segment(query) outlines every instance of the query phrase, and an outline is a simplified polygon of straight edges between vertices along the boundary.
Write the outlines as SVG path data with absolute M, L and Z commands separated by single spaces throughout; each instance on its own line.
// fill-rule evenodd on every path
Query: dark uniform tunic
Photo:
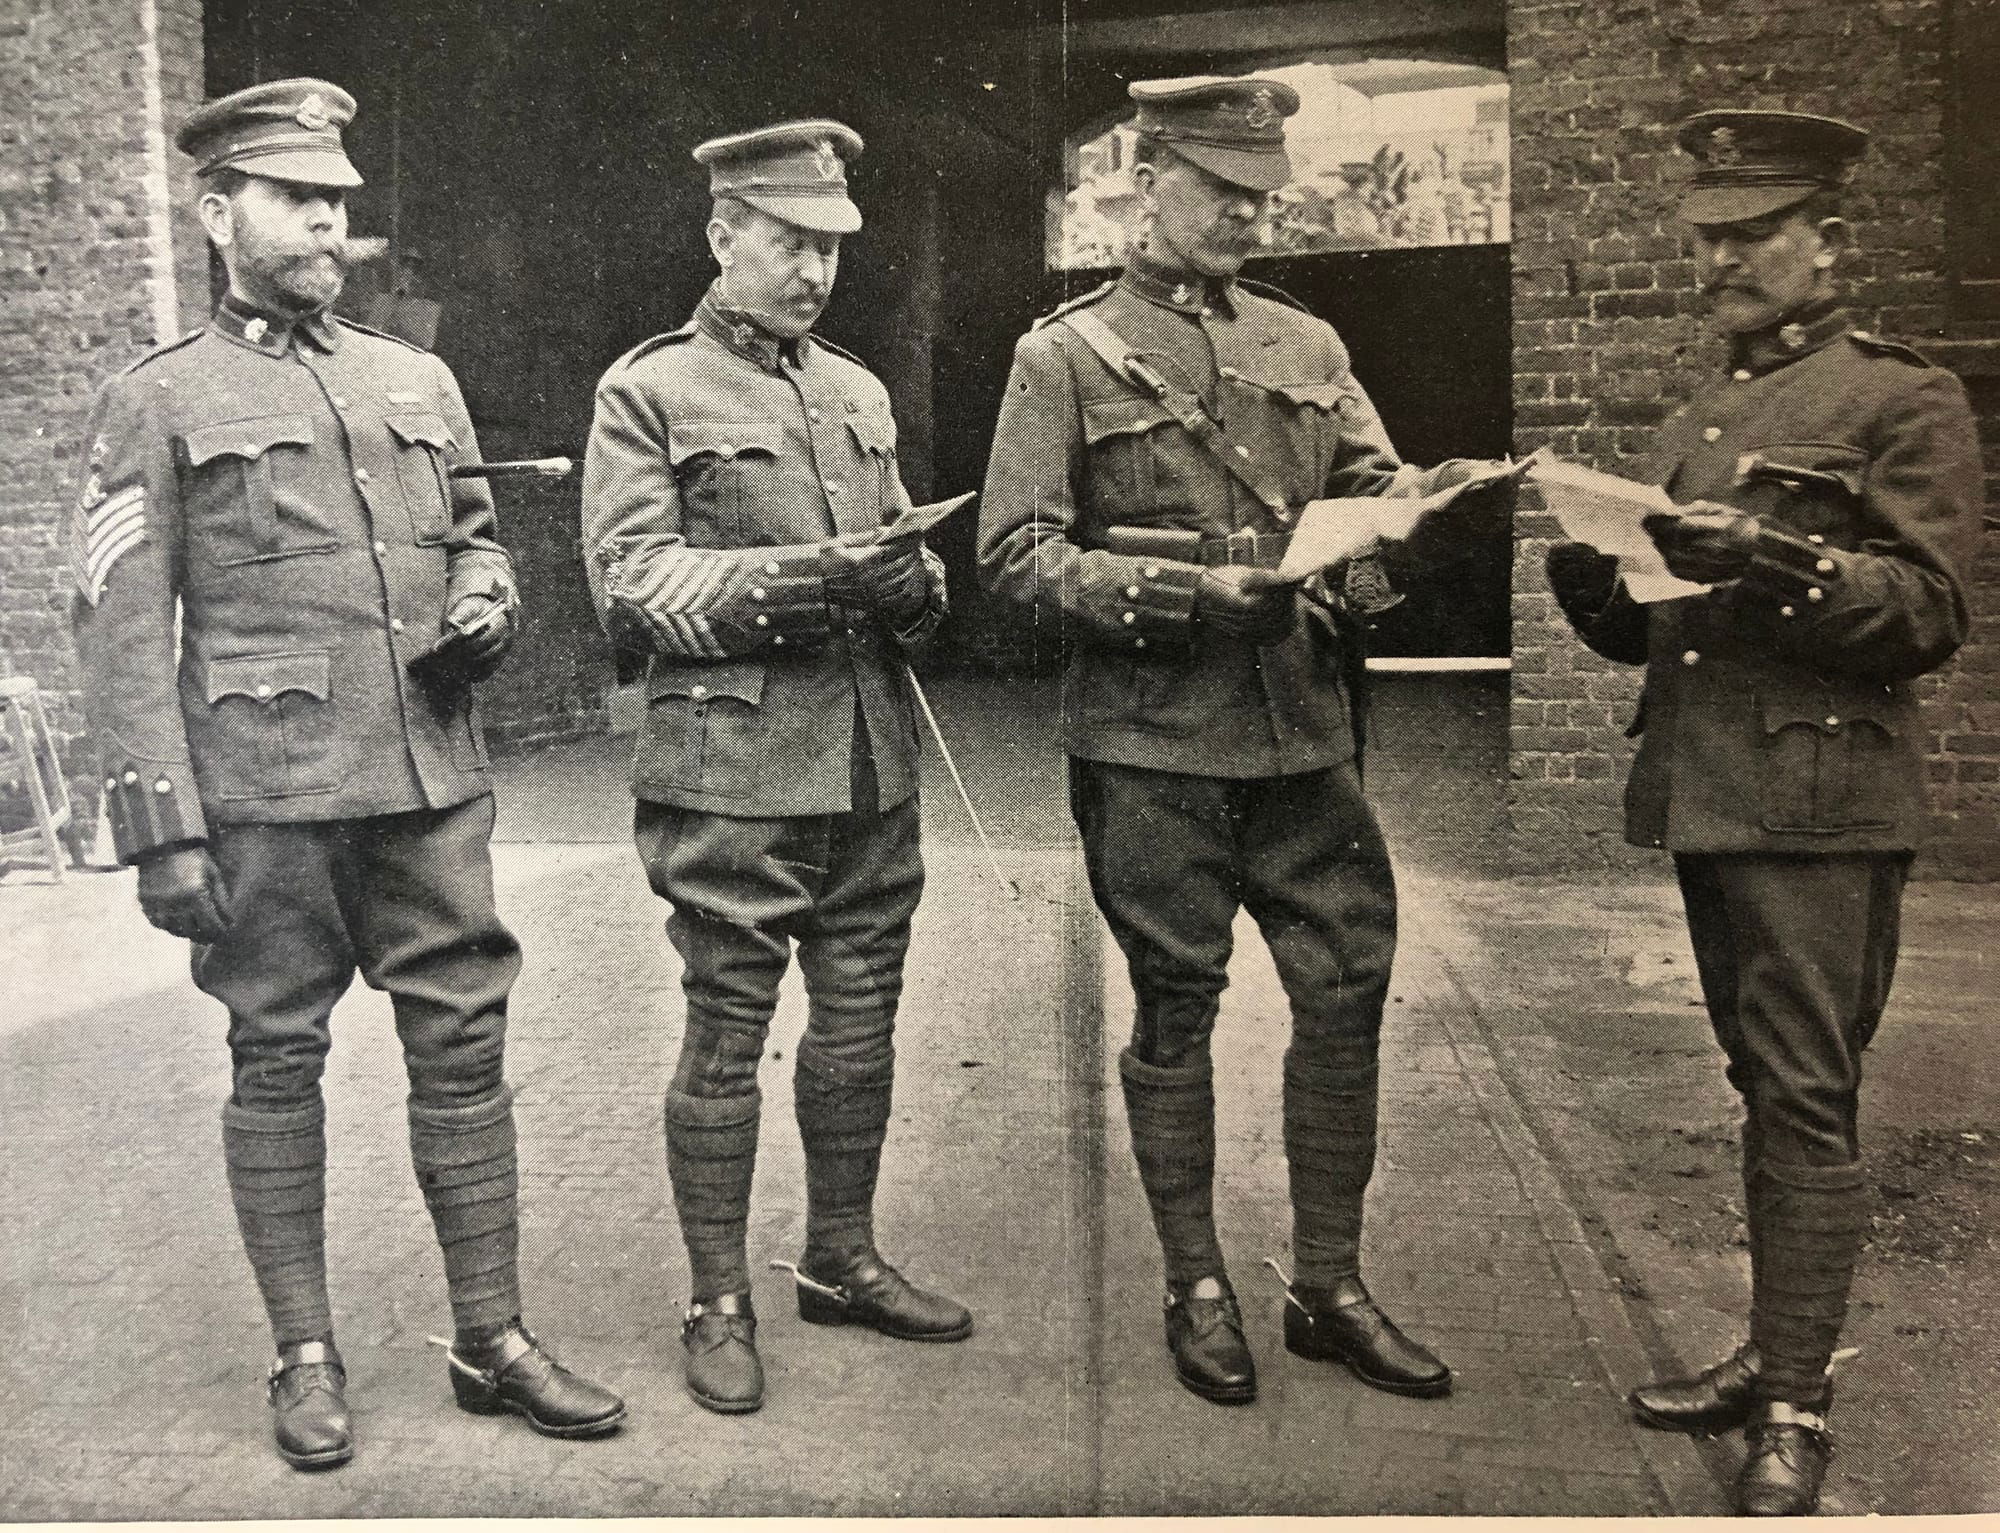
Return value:
M 1139 1011 L 1134 1043 L 1122 1064 L 1135 1141 L 1174 1283 L 1221 1271 L 1203 1186 L 1195 1199 L 1186 1169 L 1212 1139 L 1207 1052 L 1240 905 L 1259 921 L 1290 999 L 1294 1030 L 1286 1085 L 1300 1281 L 1329 1283 L 1354 1269 L 1362 1193 L 1372 1164 L 1376 1044 L 1395 942 L 1395 895 L 1387 852 L 1358 780 L 1352 672 L 1359 659 L 1326 604 L 1302 597 L 1289 634 L 1263 646 L 1212 630 L 1193 611 L 1204 563 L 1234 562 L 1229 535 L 1275 532 L 1281 523 L 1180 421 L 1193 393 L 1291 512 L 1316 497 L 1380 495 L 1407 477 L 1329 325 L 1243 283 L 1205 284 L 1139 261 L 1084 304 L 1176 392 L 1165 404 L 1140 393 L 1057 314 L 1019 341 L 992 449 L 981 512 L 981 570 L 991 587 L 1061 624 L 1074 642 L 1063 691 L 1072 798 L 1096 900 L 1128 960 Z M 1204 545 L 1181 558 L 1136 551 L 1119 529 L 1195 533 Z
M 1640 748 L 1626 790 L 1626 839 L 1674 852 L 1709 1015 L 1746 1108 L 1745 1169 L 1759 1289 L 1752 1330 L 1768 1362 L 1763 1387 L 1780 1398 L 1814 1399 L 1835 1333 L 1860 1217 L 1857 1117 L 1862 1055 L 1887 1002 L 1897 952 L 1900 900 L 1911 853 L 1924 829 L 1923 739 L 1912 682 L 1943 664 L 1968 634 L 1965 581 L 1981 527 L 1981 462 L 1971 414 L 1960 382 L 1903 346 L 1848 329 L 1839 312 L 1824 312 L 1738 341 L 1730 373 L 1666 425 L 1657 477 L 1675 501 L 1710 500 L 1756 515 L 1764 532 L 1746 575 L 1700 596 L 1640 608 L 1619 591 L 1600 611 L 1570 610 L 1585 641 L 1612 658 L 1646 664 Z M 1814 1326 L 1802 1351 L 1781 1327 Z M 1829 1199 L 1830 1213 L 1805 1213 L 1807 1198 Z
M 225 938 L 196 952 L 196 981 L 231 1010 L 239 1103 L 284 1107 L 315 1091 L 327 1043 L 327 1015 L 359 964 L 371 983 L 391 990 L 419 1091 L 441 1100 L 483 1095 L 498 1086 L 506 998 L 519 958 L 493 907 L 486 839 L 492 820 L 486 758 L 470 694 L 427 691 L 404 666 L 437 639 L 447 609 L 468 594 L 514 599 L 510 560 L 493 537 L 492 499 L 481 480 L 448 480 L 448 466 L 478 455 L 458 386 L 437 357 L 331 317 L 290 324 L 226 301 L 206 328 L 155 352 L 106 385 L 97 402 L 70 549 L 79 589 L 74 628 L 105 774 L 106 809 L 124 861 L 207 839 L 229 885 L 234 919 Z

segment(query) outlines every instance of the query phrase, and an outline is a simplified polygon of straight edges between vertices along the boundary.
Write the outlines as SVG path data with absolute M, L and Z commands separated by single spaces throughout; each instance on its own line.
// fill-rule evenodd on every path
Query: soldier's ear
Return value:
M 219 249 L 226 249 L 234 243 L 234 225 L 233 206 L 227 196 L 216 190 L 205 190 L 198 199 L 196 211 L 209 241 Z
M 1815 263 L 1823 269 L 1830 268 L 1836 259 L 1852 247 L 1853 241 L 1851 229 L 1844 219 L 1836 216 L 1823 219 L 1815 226 L 1815 230 L 1824 248 L 1815 258 Z
M 720 218 L 712 218 L 706 228 L 707 240 L 713 256 L 719 268 L 728 269 L 733 263 L 733 246 L 737 232 Z
M 1143 162 L 1133 165 L 1131 173 L 1131 183 L 1139 205 L 1143 209 L 1149 211 L 1157 207 L 1157 188 L 1158 168 L 1154 163 Z

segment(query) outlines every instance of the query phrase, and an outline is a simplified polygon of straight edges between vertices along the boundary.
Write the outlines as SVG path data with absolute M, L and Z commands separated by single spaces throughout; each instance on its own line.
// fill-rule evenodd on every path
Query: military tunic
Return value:
M 437 357 L 332 318 L 290 328 L 226 303 L 207 327 L 147 357 L 104 387 L 91 417 L 89 455 L 71 543 L 80 596 L 74 619 L 87 703 L 106 769 L 106 805 L 121 858 L 129 861 L 162 844 L 203 838 L 209 823 L 318 821 L 458 804 L 488 792 L 485 752 L 470 694 L 431 696 L 403 668 L 436 638 L 448 606 L 471 592 L 511 598 L 511 561 L 493 537 L 492 499 L 481 480 L 447 480 L 449 466 L 478 457 L 457 383 Z

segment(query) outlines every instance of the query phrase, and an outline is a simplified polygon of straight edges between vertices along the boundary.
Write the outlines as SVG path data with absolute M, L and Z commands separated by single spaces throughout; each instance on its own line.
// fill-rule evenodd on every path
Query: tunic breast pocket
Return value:
M 642 752 L 666 783 L 728 797 L 748 796 L 759 785 L 765 728 L 762 702 L 767 667 L 760 661 L 737 661 L 703 666 L 656 665 L 648 687 L 647 734 L 654 750 Z
M 1082 405 L 1083 428 L 1093 500 L 1116 522 L 1152 519 L 1185 503 L 1190 490 L 1173 464 L 1167 442 L 1175 417 L 1159 402 L 1134 397 L 1087 401 Z
M 751 546 L 759 542 L 755 511 L 759 491 L 772 485 L 780 438 L 779 426 L 770 422 L 675 422 L 669 430 L 669 457 L 683 504 L 686 531 L 694 543 L 725 547 Z
M 1850 444 L 1816 441 L 1770 443 L 1750 450 L 1739 457 L 1735 473 L 1740 492 L 1731 497 L 1732 502 L 1755 515 L 1767 517 L 1797 535 L 1822 537 L 1833 547 L 1853 548 L 1859 533 L 1859 510 L 1870 460 L 1865 450 Z
M 1763 696 L 1758 699 L 1762 732 L 1762 825 L 1766 830 L 1818 834 L 1891 828 L 1894 818 L 1885 811 L 1896 774 L 1903 770 L 1895 758 L 1895 742 L 1901 724 L 1893 705 L 1850 698 L 1841 703 L 1824 694 Z
M 338 547 L 339 537 L 327 513 L 312 499 L 311 452 L 315 438 L 312 420 L 304 414 L 276 414 L 208 424 L 189 429 L 178 441 L 191 551 L 218 566 L 230 566 L 328 551 Z
M 452 526 L 451 500 L 445 458 L 446 451 L 457 445 L 441 415 L 429 412 L 388 415 L 385 422 L 395 442 L 395 462 L 399 489 L 410 520 L 414 539 L 419 545 L 444 542 Z
M 1290 503 L 1295 506 L 1324 494 L 1336 467 L 1362 447 L 1374 447 L 1380 424 L 1362 394 L 1346 383 L 1322 380 L 1257 379 L 1245 376 L 1241 385 L 1262 395 L 1265 403 L 1252 444 L 1260 461 Z M 1251 434 L 1238 429 L 1239 417 L 1232 413 L 1228 423 L 1233 437 Z
M 213 791 L 222 799 L 261 799 L 334 791 L 346 778 L 330 690 L 330 657 L 327 651 L 303 651 L 208 660 L 204 695 L 210 711 L 203 723 L 201 760 Z
M 861 468 L 857 485 L 854 521 L 863 525 L 882 521 L 882 508 L 896 504 L 896 432 L 893 418 L 886 408 L 863 409 L 847 414 L 847 425 L 860 456 Z

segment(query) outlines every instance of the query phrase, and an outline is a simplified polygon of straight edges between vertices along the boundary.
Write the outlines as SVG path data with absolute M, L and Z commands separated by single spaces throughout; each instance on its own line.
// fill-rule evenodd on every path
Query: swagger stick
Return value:
M 987 833 L 974 806 L 930 702 L 914 671 L 905 663 L 904 670 L 957 790 L 960 799 L 986 853 L 996 879 L 1012 901 L 1020 901 L 1019 887 L 1004 874 Z

